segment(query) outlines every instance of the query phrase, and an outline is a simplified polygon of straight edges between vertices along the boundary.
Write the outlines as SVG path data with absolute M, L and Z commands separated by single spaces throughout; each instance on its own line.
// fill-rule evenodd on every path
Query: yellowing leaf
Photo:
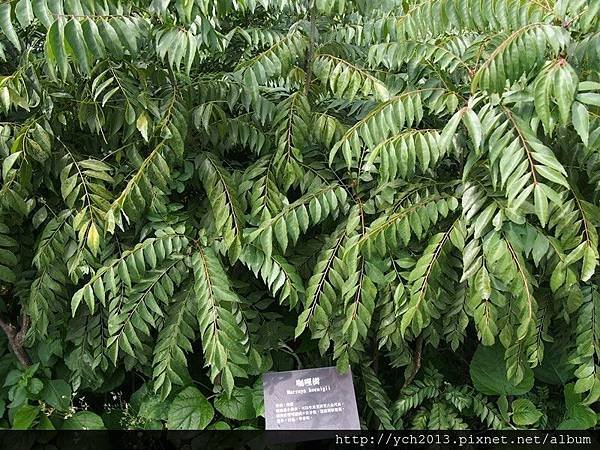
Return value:
M 581 281 L 588 281 L 593 275 L 595 271 L 596 267 L 598 263 L 598 249 L 596 249 L 591 245 L 587 245 L 583 253 L 583 258 L 581 276 Z
M 100 241 L 100 237 L 96 226 L 93 221 L 90 224 L 87 235 L 87 244 L 90 249 L 95 256 L 99 249 Z
M 534 203 L 536 214 L 538 217 L 542 226 L 545 227 L 548 221 L 549 214 L 549 210 L 548 199 L 541 185 L 537 184 L 534 189 Z
M 145 141 L 148 142 L 148 130 L 149 122 L 148 117 L 145 111 L 138 116 L 136 123 L 136 127 L 140 132 Z

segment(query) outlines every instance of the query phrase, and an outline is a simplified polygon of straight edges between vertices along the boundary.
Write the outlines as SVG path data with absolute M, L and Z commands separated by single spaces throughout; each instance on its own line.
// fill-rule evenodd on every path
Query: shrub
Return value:
M 353 368 L 363 426 L 432 428 L 593 427 L 597 418 L 590 406 L 600 399 L 600 294 L 597 275 L 600 171 L 600 1 L 460 0 L 269 0 L 83 1 L 19 0 L 0 3 L 0 150 L 2 185 L 0 192 L 0 282 L 2 327 L 7 341 L 1 363 L 3 424 L 17 428 L 79 427 L 182 428 L 261 426 L 262 372 L 335 364 L 341 372 Z

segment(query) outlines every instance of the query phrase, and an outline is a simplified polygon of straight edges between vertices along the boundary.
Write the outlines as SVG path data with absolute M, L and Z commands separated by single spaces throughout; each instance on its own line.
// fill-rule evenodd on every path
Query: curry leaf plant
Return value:
M 263 428 L 261 375 L 266 372 L 335 365 L 342 374 L 352 368 L 362 425 L 366 428 L 594 428 L 600 396 L 600 303 L 598 238 L 600 186 L 600 0 L 0 0 L 0 342 L 0 426 L 16 428 Z

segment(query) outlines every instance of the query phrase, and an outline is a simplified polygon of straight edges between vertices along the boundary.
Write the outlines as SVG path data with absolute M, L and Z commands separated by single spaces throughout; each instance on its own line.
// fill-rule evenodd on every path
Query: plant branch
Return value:
M 31 366 L 31 361 L 24 347 L 24 342 L 30 323 L 29 317 L 24 313 L 21 317 L 20 327 L 17 331 L 17 328 L 0 317 L 0 327 L 7 337 L 9 345 L 19 362 L 25 367 Z
M 309 16 L 310 25 L 309 36 L 309 43 L 307 51 L 305 71 L 306 75 L 305 83 L 304 87 L 305 95 L 308 95 L 311 83 L 312 83 L 312 68 L 314 51 L 315 43 L 316 27 L 315 23 L 316 17 L 316 8 L 314 2 L 308 6 L 310 7 Z
M 417 337 L 415 345 L 415 349 L 413 353 L 413 367 L 409 375 L 406 379 L 403 385 L 401 390 L 403 390 L 413 382 L 421 366 L 421 359 L 423 344 L 423 337 L 421 334 Z

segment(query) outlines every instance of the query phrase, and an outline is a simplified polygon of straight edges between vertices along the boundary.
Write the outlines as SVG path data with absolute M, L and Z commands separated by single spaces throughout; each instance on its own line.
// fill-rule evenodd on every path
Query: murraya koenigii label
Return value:
M 271 372 L 263 375 L 263 382 L 265 406 L 266 430 L 306 429 L 315 430 L 359 430 L 360 426 L 351 371 L 341 376 L 334 367 L 329 367 L 281 372 Z

